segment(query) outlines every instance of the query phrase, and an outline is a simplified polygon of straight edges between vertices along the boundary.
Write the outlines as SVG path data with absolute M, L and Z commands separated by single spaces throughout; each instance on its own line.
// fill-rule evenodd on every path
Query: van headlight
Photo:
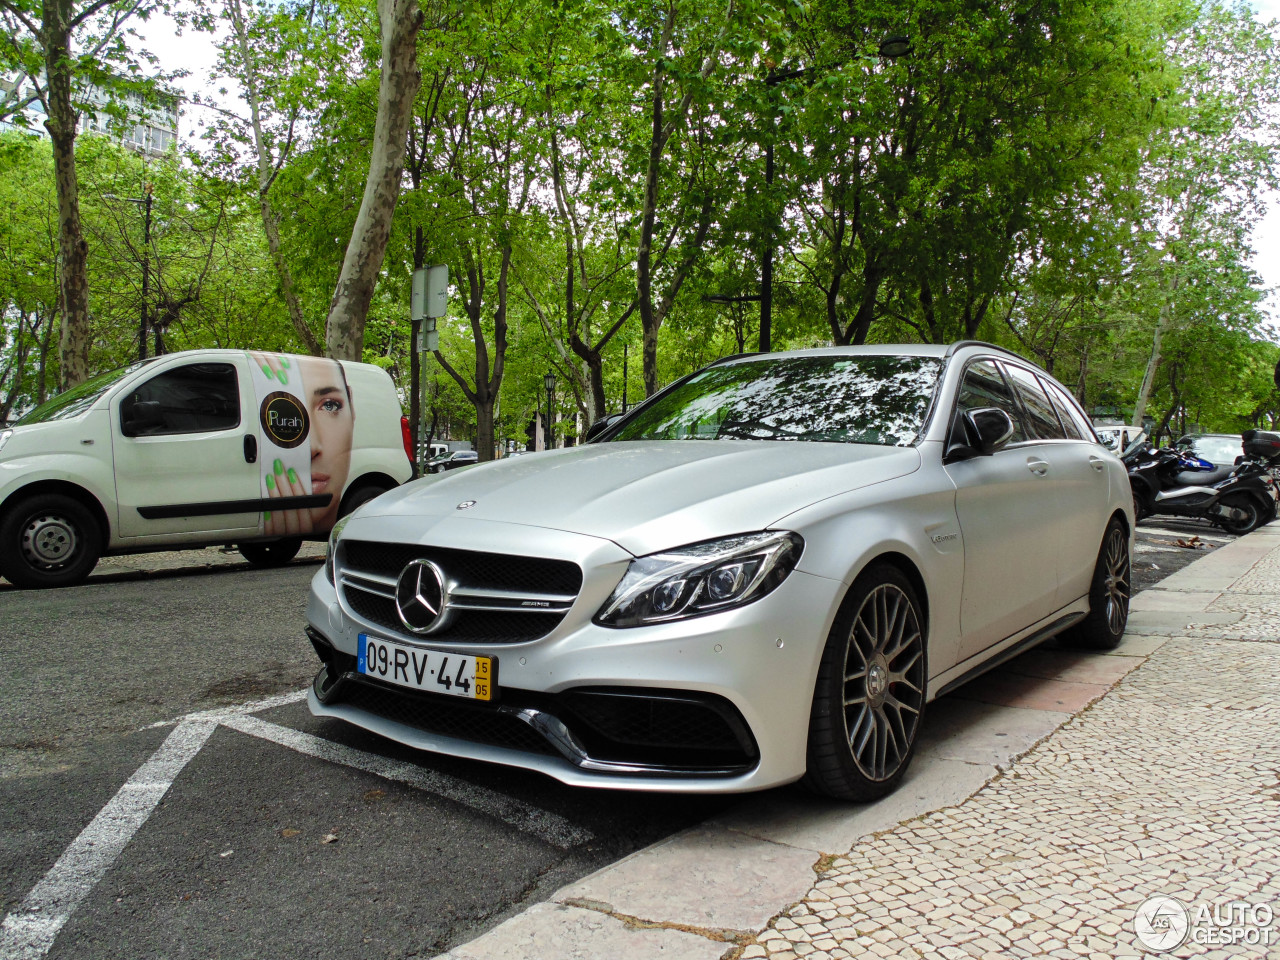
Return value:
M 337 540 L 349 520 L 351 515 L 338 519 L 332 528 L 328 539 L 324 567 L 326 578 L 336 587 L 335 557 Z
M 803 539 L 796 533 L 785 531 L 763 531 L 694 544 L 635 559 L 594 620 L 598 624 L 611 627 L 631 627 L 705 615 L 751 603 L 773 591 L 793 570 L 803 550 Z

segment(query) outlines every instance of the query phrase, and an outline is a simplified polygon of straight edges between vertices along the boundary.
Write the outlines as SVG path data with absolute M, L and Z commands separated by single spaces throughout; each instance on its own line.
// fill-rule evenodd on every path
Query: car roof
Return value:
M 964 350 L 971 350 L 989 353 L 993 352 L 1026 363 L 1032 362 L 1004 347 L 980 341 L 960 341 L 950 344 L 893 343 L 849 346 L 817 347 L 797 350 L 766 353 L 746 353 L 722 358 L 718 363 L 727 363 L 757 359 L 812 356 L 912 356 L 945 358 Z

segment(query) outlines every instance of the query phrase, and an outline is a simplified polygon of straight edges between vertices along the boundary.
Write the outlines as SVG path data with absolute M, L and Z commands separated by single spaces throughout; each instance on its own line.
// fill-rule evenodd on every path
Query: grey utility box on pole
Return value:
M 411 316 L 414 321 L 421 321 L 420 338 L 417 348 L 420 353 L 438 349 L 438 335 L 435 319 L 446 314 L 448 294 L 448 265 L 438 264 L 417 268 L 413 274 L 411 300 Z

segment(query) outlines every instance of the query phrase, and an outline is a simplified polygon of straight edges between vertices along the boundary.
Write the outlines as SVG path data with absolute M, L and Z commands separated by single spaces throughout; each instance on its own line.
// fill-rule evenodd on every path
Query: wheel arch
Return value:
M 925 635 L 929 636 L 930 620 L 930 600 L 925 580 L 919 568 L 913 560 L 905 554 L 897 551 L 890 550 L 869 557 L 859 570 L 845 593 L 846 598 L 854 585 L 870 568 L 878 563 L 884 563 L 897 569 L 908 581 L 916 593 L 920 603 Z
M 69 481 L 53 479 L 46 479 L 32 482 L 13 491 L 0 506 L 0 515 L 6 514 L 18 503 L 32 496 L 51 494 L 63 495 L 75 500 L 88 509 L 98 524 L 102 545 L 105 550 L 111 538 L 111 525 L 105 509 L 99 499 L 84 487 Z
M 348 485 L 342 497 L 339 509 L 339 516 L 344 515 L 347 507 L 355 495 L 368 488 L 379 488 L 384 492 L 399 486 L 398 482 L 388 475 L 379 471 L 372 471 L 362 475 Z

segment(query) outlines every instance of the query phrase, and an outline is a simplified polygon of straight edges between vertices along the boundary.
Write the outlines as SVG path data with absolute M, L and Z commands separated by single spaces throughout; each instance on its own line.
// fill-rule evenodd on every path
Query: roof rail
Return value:
M 954 355 L 959 349 L 969 347 L 980 347 L 996 351 L 1007 354 L 1018 359 L 1026 361 L 1027 358 L 1008 348 L 982 341 L 976 340 L 965 340 L 952 343 L 948 348 L 945 355 L 948 358 Z

